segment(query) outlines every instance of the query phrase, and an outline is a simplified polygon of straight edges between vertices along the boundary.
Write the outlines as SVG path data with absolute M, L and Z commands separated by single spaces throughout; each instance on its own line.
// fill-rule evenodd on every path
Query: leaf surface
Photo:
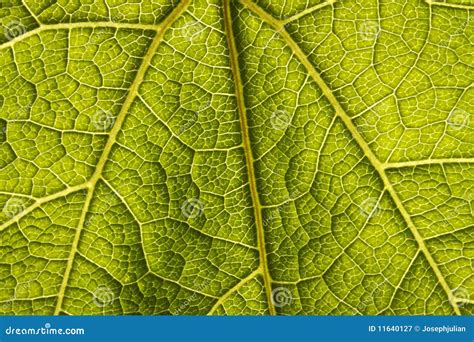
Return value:
M 319 314 L 472 314 L 474 305 L 474 175 L 473 64 L 473 0 L 374 0 L 220 1 L 216 0 L 146 1 L 131 5 L 116 1 L 78 1 L 63 4 L 46 1 L 13 1 L 0 9 L 3 34 L 0 40 L 0 284 L 0 312 L 4 314 Z

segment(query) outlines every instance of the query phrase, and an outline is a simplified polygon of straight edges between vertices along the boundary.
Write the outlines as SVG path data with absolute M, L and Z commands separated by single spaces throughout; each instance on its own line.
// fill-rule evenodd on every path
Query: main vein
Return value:
M 238 54 L 232 27 L 232 18 L 230 6 L 230 0 L 224 0 L 224 23 L 229 49 L 231 67 L 234 80 L 237 103 L 239 115 L 245 156 L 249 182 L 250 191 L 251 195 L 257 232 L 257 236 L 259 252 L 259 267 L 263 275 L 264 281 L 264 285 L 270 314 L 275 315 L 276 311 L 272 299 L 271 278 L 269 274 L 262 214 L 262 209 L 257 189 L 256 175 L 255 174 L 253 152 L 251 146 L 243 88 L 238 59 Z
M 465 4 L 467 5 L 453 3 L 443 2 L 439 2 L 435 0 L 425 0 L 426 3 L 432 6 L 436 6 L 452 8 L 457 8 L 466 10 L 470 10 L 474 9 L 474 6 Z
M 165 32 L 176 19 L 179 15 L 183 13 L 191 0 L 183 0 L 170 14 L 162 23 L 158 29 L 155 37 L 149 47 L 136 74 L 135 78 L 132 84 L 125 100 L 113 126 L 109 134 L 109 138 L 98 162 L 94 173 L 91 178 L 87 183 L 88 190 L 79 223 L 75 234 L 63 279 L 59 293 L 55 313 L 57 316 L 61 311 L 62 305 L 69 278 L 73 265 L 85 220 L 93 195 L 97 182 L 101 178 L 103 170 L 111 152 L 113 146 L 120 131 L 127 114 L 138 92 L 139 87 L 150 64 L 151 60 L 163 38 Z
M 456 304 L 456 299 L 435 261 L 429 251 L 422 237 L 413 222 L 410 215 L 404 207 L 402 202 L 388 178 L 383 165 L 372 151 L 367 143 L 356 128 L 350 117 L 345 111 L 329 87 L 316 70 L 302 50 L 285 29 L 281 22 L 276 19 L 250 0 L 241 0 L 242 3 L 265 22 L 271 26 L 277 31 L 292 50 L 292 51 L 318 85 L 335 110 L 338 115 L 352 135 L 380 176 L 383 182 L 385 187 L 390 194 L 394 202 L 418 244 L 420 249 L 429 263 L 443 289 L 446 293 L 455 313 L 461 315 L 459 308 Z
M 83 22 L 65 23 L 47 24 L 43 24 L 23 34 L 19 35 L 8 41 L 0 45 L 0 49 L 13 46 L 17 42 L 29 37 L 36 35 L 44 31 L 53 30 L 61 30 L 59 29 L 67 30 L 85 28 L 93 28 L 91 29 L 100 28 L 131 29 L 135 29 L 150 30 L 159 31 L 161 27 L 165 24 L 166 20 L 159 25 L 151 24 L 129 23 L 119 23 L 106 21 L 102 22 Z

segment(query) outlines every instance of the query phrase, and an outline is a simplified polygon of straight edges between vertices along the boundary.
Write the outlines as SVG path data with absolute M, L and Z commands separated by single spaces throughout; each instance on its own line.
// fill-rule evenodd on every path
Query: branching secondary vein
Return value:
M 420 248 L 430 265 L 449 300 L 455 313 L 460 315 L 459 307 L 455 303 L 455 299 L 453 294 L 438 266 L 434 260 L 425 243 L 404 206 L 402 202 L 389 180 L 382 163 L 378 159 L 362 136 L 329 87 L 316 70 L 302 50 L 284 28 L 280 22 L 250 0 L 241 0 L 242 3 L 254 13 L 271 26 L 277 31 L 296 56 L 305 67 L 336 111 L 336 113 L 344 123 L 346 127 L 351 133 L 353 137 L 367 157 L 380 176 L 384 184 L 385 188 L 390 194 L 394 202 L 416 240 Z
M 155 31 L 159 30 L 163 26 L 165 22 L 160 25 L 143 24 L 133 23 L 100 22 L 76 22 L 74 23 L 68 23 L 46 24 L 40 26 L 34 29 L 16 37 L 0 45 L 0 49 L 13 46 L 17 42 L 40 33 L 44 31 L 53 30 L 60 30 L 58 29 L 67 30 L 85 28 L 106 28 L 125 29 L 129 29 L 148 30 Z
M 104 167 L 108 159 L 119 132 L 130 108 L 138 92 L 139 87 L 150 64 L 151 60 L 162 40 L 165 32 L 181 13 L 183 13 L 189 4 L 190 0 L 183 0 L 164 21 L 161 26 L 146 53 L 138 70 L 129 92 L 113 126 L 110 132 L 109 138 L 102 154 L 97 164 L 96 169 L 88 184 L 88 193 L 86 198 L 78 228 L 77 228 L 70 254 L 68 260 L 62 283 L 58 297 L 55 313 L 57 315 L 61 313 L 62 305 L 69 278 L 73 264 L 84 223 L 86 215 L 90 205 L 97 182 L 101 178 Z

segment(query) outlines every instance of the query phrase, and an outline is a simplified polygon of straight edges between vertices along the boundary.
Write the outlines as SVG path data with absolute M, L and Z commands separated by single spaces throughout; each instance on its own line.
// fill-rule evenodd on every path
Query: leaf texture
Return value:
M 474 307 L 474 160 L 473 77 L 474 1 L 470 0 L 277 0 L 165 0 L 131 3 L 116 1 L 14 1 L 0 7 L 3 34 L 0 41 L 0 314 L 81 314 L 340 315 L 344 314 L 399 315 L 416 314 L 471 315 Z

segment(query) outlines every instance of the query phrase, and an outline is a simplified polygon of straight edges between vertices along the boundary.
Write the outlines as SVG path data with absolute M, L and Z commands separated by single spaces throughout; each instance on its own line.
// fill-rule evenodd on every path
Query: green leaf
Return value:
M 0 306 L 1 314 L 233 314 L 473 314 L 474 302 L 474 195 L 473 44 L 473 0 L 299 0 L 295 1 L 167 0 L 128 3 L 117 1 L 15 1 L 2 2 L 0 54 Z

